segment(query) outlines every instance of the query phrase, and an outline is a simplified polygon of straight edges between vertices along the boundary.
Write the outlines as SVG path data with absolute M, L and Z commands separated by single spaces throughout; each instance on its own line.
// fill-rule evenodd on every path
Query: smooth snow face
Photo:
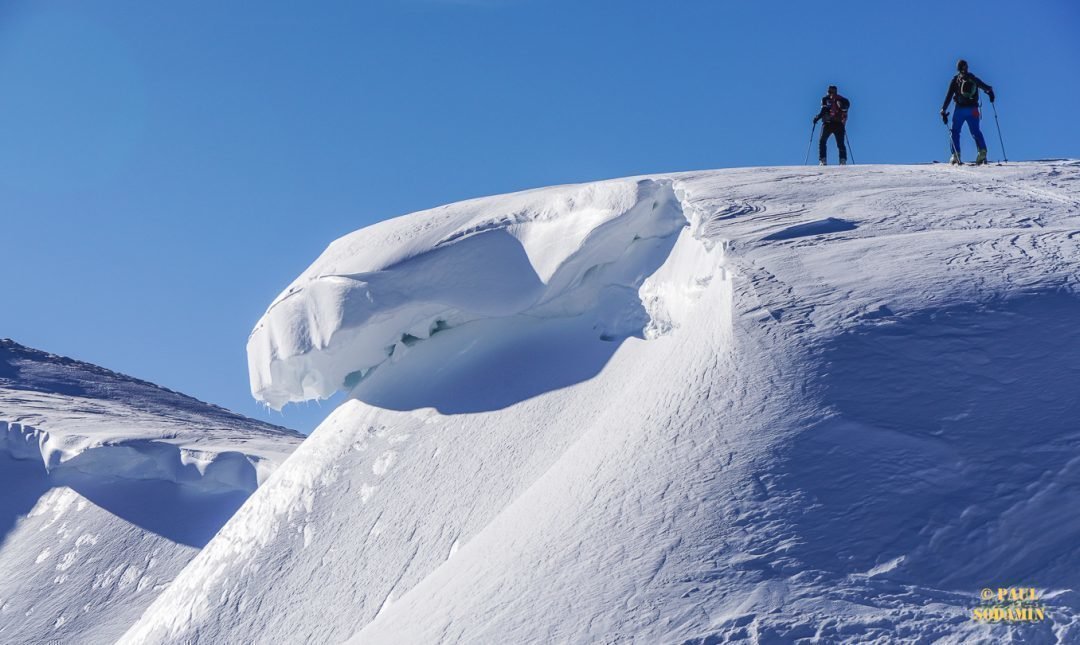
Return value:
M 641 331 L 648 319 L 636 294 L 642 280 L 659 266 L 669 251 L 675 235 L 687 223 L 669 181 L 644 179 L 565 187 L 465 202 L 384 222 L 338 240 L 271 305 L 247 342 L 253 395 L 276 409 L 289 402 L 328 397 L 338 390 L 352 388 L 377 367 L 437 333 L 476 321 L 516 318 L 570 318 L 590 313 L 599 335 L 611 340 Z M 506 319 L 501 328 L 517 323 Z
M 464 319 L 421 341 L 398 342 L 393 358 L 346 385 L 353 393 L 220 532 L 126 634 L 123 642 L 354 642 L 716 642 L 1077 641 L 1080 525 L 1064 511 L 1075 503 L 1080 444 L 1071 424 L 1077 403 L 1068 376 L 1080 371 L 1076 258 L 1080 252 L 1080 162 L 1048 162 L 984 168 L 878 167 L 751 169 L 696 173 L 593 185 L 594 195 L 638 185 L 620 212 L 633 212 L 643 184 L 672 191 L 674 212 L 691 224 L 655 238 L 651 252 L 601 266 L 639 269 L 593 283 L 620 296 L 607 305 L 600 294 L 548 317 L 513 307 Z M 403 332 L 399 312 L 422 300 L 406 290 L 400 305 L 354 328 L 334 322 L 316 334 L 309 325 L 327 318 L 280 318 L 274 306 L 253 336 L 254 382 L 302 395 L 303 370 L 280 367 L 299 355 L 328 383 L 368 367 L 335 363 L 356 339 L 356 356 Z M 400 269 L 432 252 L 443 212 L 501 211 L 503 204 L 554 202 L 590 187 L 566 187 L 471 202 L 404 218 L 343 238 L 318 261 Z M 981 587 L 1038 586 L 1049 620 L 1027 625 L 984 625 L 970 620 Z M 277 302 L 322 302 L 313 276 Z M 550 285 L 569 261 L 528 263 L 542 285 Z M 608 337 L 599 321 L 626 307 L 621 334 Z M 301 352 L 275 354 L 267 339 L 272 328 Z M 589 234 L 568 237 L 562 259 L 589 245 Z M 367 297 L 334 299 L 346 310 Z M 372 257 L 350 258 L 349 248 L 370 250 Z
M 246 499 L 246 493 L 193 493 L 180 486 L 159 480 L 104 480 L 100 478 L 50 476 L 39 461 L 15 459 L 0 452 L 0 484 L 4 491 L 0 505 L 0 571 L 5 572 L 0 584 L 0 643 L 106 643 L 113 642 L 138 619 L 143 611 Z
M 251 420 L 163 388 L 94 366 L 0 340 L 0 521 L 0 642 L 110 642 L 119 637 L 270 473 L 299 443 L 302 437 L 290 431 Z

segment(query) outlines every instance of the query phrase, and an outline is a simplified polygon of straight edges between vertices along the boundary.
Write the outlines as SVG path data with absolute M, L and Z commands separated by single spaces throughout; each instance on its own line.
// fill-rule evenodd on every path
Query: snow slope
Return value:
M 0 486 L 4 491 L 0 509 L 0 642 L 108 642 L 118 637 L 269 474 L 299 443 L 303 437 L 286 429 L 257 422 L 160 387 L 89 364 L 37 351 L 3 338 L 0 342 Z
M 122 642 L 358 642 L 723 642 L 1066 641 L 1080 638 L 1080 522 L 1072 511 L 1080 493 L 1080 435 L 1075 377 L 1079 370 L 1080 162 L 1052 161 L 975 169 L 928 166 L 740 169 L 616 180 L 473 200 L 384 222 L 338 240 L 273 303 L 253 332 L 248 346 L 253 393 L 274 406 L 348 389 L 350 396 L 222 529 L 127 633 Z M 986 625 L 970 619 L 982 587 L 1039 587 L 1049 619 L 1031 625 Z

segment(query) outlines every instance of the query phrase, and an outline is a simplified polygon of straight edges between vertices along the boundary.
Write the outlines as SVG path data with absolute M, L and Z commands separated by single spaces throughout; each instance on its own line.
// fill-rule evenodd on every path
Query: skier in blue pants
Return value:
M 957 74 L 951 81 L 941 112 L 943 123 L 948 123 L 948 104 L 955 99 L 955 106 L 951 131 L 953 151 L 950 163 L 957 164 L 961 163 L 960 154 L 960 134 L 964 123 L 968 124 L 969 131 L 975 141 L 978 151 L 975 163 L 979 165 L 986 163 L 987 151 L 985 140 L 979 126 L 981 115 L 979 109 L 980 105 L 978 93 L 980 89 L 986 93 L 991 103 L 996 99 L 993 88 L 968 71 L 968 63 L 962 59 L 957 62 Z

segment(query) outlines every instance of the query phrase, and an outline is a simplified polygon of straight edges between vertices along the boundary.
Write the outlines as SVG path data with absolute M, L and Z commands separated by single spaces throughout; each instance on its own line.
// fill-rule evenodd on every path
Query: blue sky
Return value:
M 416 0 L 348 2 L 83 2 L 7 1 L 0 5 L 0 234 L 3 251 L 1 336 L 129 373 L 227 407 L 309 432 L 330 408 L 308 405 L 280 414 L 265 411 L 248 396 L 244 347 L 247 334 L 270 301 L 336 237 L 381 219 L 456 200 L 539 186 L 653 172 L 802 162 L 819 98 L 831 82 L 852 100 L 849 135 L 857 162 L 912 163 L 946 158 L 947 142 L 937 113 L 957 57 L 966 57 L 975 73 L 995 86 L 1009 158 L 1080 157 L 1080 83 L 1080 4 L 1069 0 L 1019 3 L 987 0 L 963 6 L 938 2 L 601 2 L 521 0 Z M 992 158 L 1001 155 L 991 120 L 986 122 Z

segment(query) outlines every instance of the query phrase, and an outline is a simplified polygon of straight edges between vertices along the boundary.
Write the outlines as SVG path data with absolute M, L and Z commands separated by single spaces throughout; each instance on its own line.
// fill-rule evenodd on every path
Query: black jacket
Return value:
M 835 100 L 838 108 L 838 113 L 835 120 L 832 115 L 833 99 L 828 95 L 824 96 L 821 101 L 821 109 L 817 116 L 827 124 L 834 122 L 842 124 L 846 122 L 847 111 L 850 107 L 850 101 L 837 93 Z
M 993 92 L 992 87 L 988 85 L 973 74 L 965 72 L 966 73 L 959 73 L 955 76 L 951 80 L 945 100 L 942 107 L 943 112 L 947 110 L 951 100 L 955 99 L 957 108 L 971 107 L 979 105 L 978 89 L 981 89 L 993 97 Z M 961 94 L 961 83 L 963 79 L 974 84 L 976 88 L 973 96 L 968 97 Z

